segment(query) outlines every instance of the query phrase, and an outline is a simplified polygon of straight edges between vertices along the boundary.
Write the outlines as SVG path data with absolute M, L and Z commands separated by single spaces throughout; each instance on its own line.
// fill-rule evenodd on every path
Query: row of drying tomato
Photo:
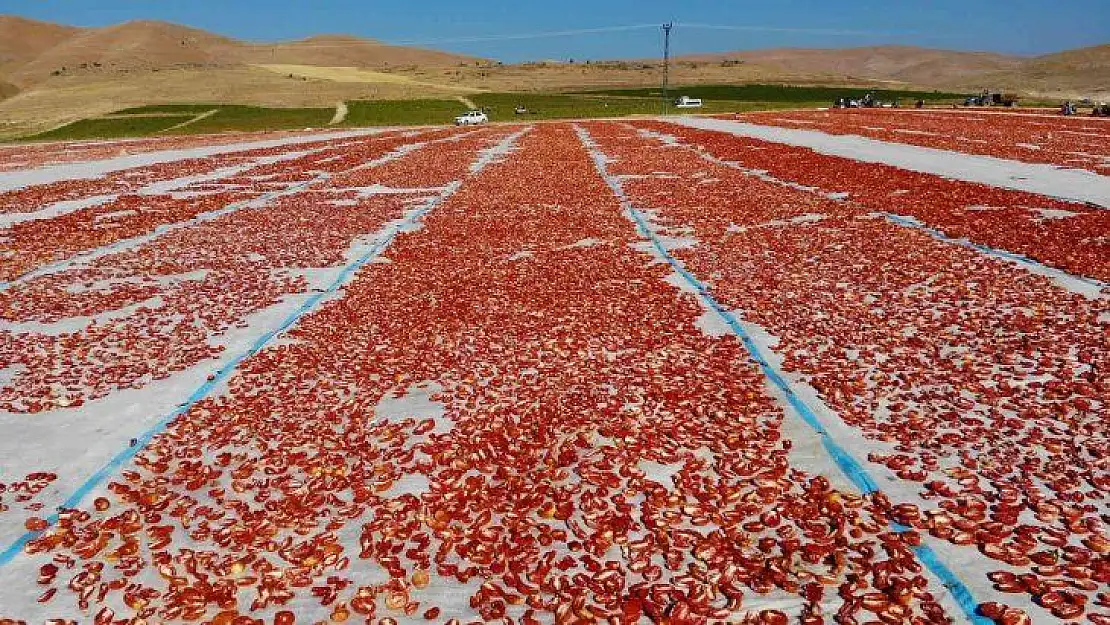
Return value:
M 150 185 L 189 177 L 215 175 L 226 168 L 249 166 L 257 162 L 278 161 L 268 168 L 257 164 L 251 175 L 284 174 L 294 171 L 280 166 L 282 155 L 306 152 L 306 162 L 313 162 L 311 156 L 331 148 L 333 156 L 342 145 L 354 145 L 358 139 L 338 140 L 333 139 L 247 150 L 212 156 L 161 162 L 110 172 L 99 177 L 61 180 L 0 192 L 0 213 L 29 213 L 46 209 L 55 203 L 79 201 L 90 197 L 141 193 Z
M 1036 163 L 1046 163 L 1063 167 L 1085 169 L 1102 174 L 1110 174 L 1110 124 L 1099 120 L 1067 119 L 1048 119 L 1022 116 L 972 115 L 943 112 L 926 112 L 861 109 L 857 110 L 766 112 L 738 115 L 739 119 L 755 123 L 819 131 L 840 135 L 859 135 L 879 140 Z
M 938 177 L 880 164 L 862 163 L 851 159 L 820 154 L 809 149 L 655 122 L 638 122 L 636 126 L 673 135 L 723 160 L 739 162 L 749 168 L 763 170 L 781 180 L 812 186 L 829 193 L 847 193 L 850 201 L 868 210 L 911 216 L 953 238 L 966 239 L 985 246 L 1017 253 L 1076 275 L 1110 281 L 1110 242 L 1105 235 L 1110 229 L 1110 211 L 1038 195 Z
M 387 220 L 400 217 L 414 198 L 411 194 L 358 197 L 357 192 L 323 182 L 310 192 L 278 198 L 262 209 L 246 209 L 173 231 L 139 247 L 97 259 L 87 266 L 18 284 L 1 294 L 5 320 L 18 326 L 0 332 L 0 355 L 18 371 L 0 388 L 0 404 L 7 410 L 26 413 L 79 405 L 126 388 L 141 388 L 224 352 L 218 337 L 241 326 L 246 317 L 309 287 L 298 271 L 341 265 L 353 240 L 377 231 Z M 341 150 L 342 159 L 327 164 L 351 169 L 417 140 L 406 135 L 371 139 Z M 476 138 L 458 143 L 458 150 L 473 154 L 490 139 Z M 49 331 L 36 324 L 50 324 L 59 330 Z
M 109 203 L 51 218 L 24 222 L 0 231 L 0 237 L 4 237 L 7 255 L 0 259 L 0 280 L 10 281 L 44 265 L 65 260 L 83 252 L 110 245 L 122 240 L 148 233 L 160 226 L 188 221 L 203 213 L 221 209 L 233 203 L 256 199 L 262 192 L 245 189 L 219 192 L 201 197 L 179 198 L 169 194 L 155 196 L 125 195 Z
M 258 141 L 279 140 L 296 137 L 300 132 L 287 132 L 264 131 L 249 133 L 231 133 L 216 135 L 192 135 L 119 140 L 54 142 L 29 144 L 16 144 L 0 146 L 0 172 L 36 168 L 48 166 L 113 158 L 162 151 L 209 147 Z
M 11 280 L 41 266 L 133 237 L 150 233 L 159 227 L 186 222 L 203 213 L 221 209 L 234 203 L 245 204 L 267 193 L 281 192 L 295 185 L 306 183 L 320 175 L 344 172 L 360 164 L 368 146 L 393 148 L 409 141 L 406 133 L 384 133 L 369 140 L 348 140 L 309 146 L 288 146 L 279 150 L 269 149 L 180 163 L 184 171 L 175 171 L 171 165 L 138 168 L 110 175 L 106 179 L 62 182 L 14 191 L 21 206 L 31 206 L 46 190 L 68 189 L 65 193 L 81 193 L 84 197 L 107 196 L 119 191 L 118 184 L 126 185 L 130 192 L 107 202 L 52 217 L 23 222 L 0 231 L 0 237 L 7 239 L 7 255 L 0 259 L 0 280 Z M 143 187 L 151 183 L 198 174 L 206 174 L 203 180 L 180 185 L 171 191 L 143 191 Z M 241 168 L 221 177 L 220 172 L 233 164 Z
M 868 460 L 916 489 L 915 501 L 901 502 L 890 511 L 895 520 L 958 545 L 975 546 L 998 566 L 1005 592 L 1027 592 L 1062 619 L 1087 614 L 1092 622 L 1105 623 L 1110 605 L 1110 550 L 1105 503 L 1110 491 L 1110 441 L 1105 428 L 1110 347 L 1105 329 L 1106 300 L 1087 300 L 1011 265 L 871 216 L 868 210 L 712 163 L 684 147 L 667 145 L 628 126 L 606 124 L 591 127 L 634 204 L 655 210 L 664 225 L 690 227 L 699 245 L 677 253 L 691 271 L 709 280 L 716 298 L 777 337 L 786 370 L 811 384 L 842 420 L 877 442 Z M 727 158 L 759 168 L 768 156 L 762 145 L 728 150 Z M 730 140 L 696 135 L 714 154 Z M 683 130 L 671 128 L 678 137 L 694 139 Z

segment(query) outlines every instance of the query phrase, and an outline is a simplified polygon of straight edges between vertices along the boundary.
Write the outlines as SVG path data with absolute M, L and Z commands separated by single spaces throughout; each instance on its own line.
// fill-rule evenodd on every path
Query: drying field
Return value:
M 860 135 L 880 140 L 985 155 L 1034 163 L 1048 163 L 1064 167 L 1086 169 L 1110 176 L 1110 120 L 1103 118 L 1062 118 L 1055 114 L 1002 116 L 1000 112 L 954 111 L 895 111 L 879 109 L 860 109 L 843 111 L 810 111 L 781 114 L 771 113 L 756 113 L 744 117 L 754 123 L 818 130 L 827 133 Z
M 1042 117 L 813 112 L 703 119 L 566 122 L 468 128 L 365 131 L 168 139 L 0 148 L 0 623 L 279 623 L 558 623 L 941 624 L 1110 623 L 1110 211 L 1110 125 Z M 997 154 L 998 137 L 1041 150 Z
M 104 140 L 54 142 L 23 145 L 19 144 L 0 145 L 0 172 L 42 168 L 47 166 L 107 159 L 116 157 L 183 149 L 200 148 L 229 144 L 238 144 L 255 140 L 272 140 L 285 135 L 272 131 L 254 133 L 243 133 L 203 136 L 183 136 L 102 141 Z M 23 210 L 28 211 L 36 209 L 38 205 L 32 204 Z

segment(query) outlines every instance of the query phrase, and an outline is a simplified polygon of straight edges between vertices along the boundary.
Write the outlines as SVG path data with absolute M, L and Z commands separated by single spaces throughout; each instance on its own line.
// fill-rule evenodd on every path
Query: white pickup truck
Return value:
M 455 125 L 458 126 L 483 124 L 489 122 L 488 116 L 483 111 L 472 110 L 455 118 Z

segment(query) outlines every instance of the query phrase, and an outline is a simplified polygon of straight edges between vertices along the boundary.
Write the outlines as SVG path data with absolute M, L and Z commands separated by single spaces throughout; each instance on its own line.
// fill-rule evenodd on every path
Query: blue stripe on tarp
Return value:
M 456 182 L 449 185 L 443 193 L 430 199 L 426 205 L 409 213 L 401 222 L 394 224 L 384 236 L 380 238 L 368 252 L 344 268 L 328 288 L 312 296 L 296 310 L 284 319 L 279 327 L 264 334 L 247 351 L 230 361 L 203 384 L 178 408 L 163 418 L 136 439 L 136 444 L 120 452 L 113 459 L 84 482 L 60 507 L 69 509 L 76 508 L 84 498 L 124 464 L 132 459 L 176 418 L 184 414 L 207 395 L 233 372 L 242 361 L 258 353 L 272 340 L 293 325 L 325 297 L 334 293 L 348 280 L 350 276 L 382 253 L 400 233 L 415 225 L 428 213 L 443 203 L 461 187 L 461 183 Z M 37 532 L 26 532 L 0 553 L 0 566 L 6 565 L 20 553 L 29 542 L 48 530 Z M 511 145 L 532 128 L 528 127 L 506 138 L 493 149 Z M 471 171 L 472 176 L 494 161 L 480 156 L 478 168 Z M 57 523 L 59 515 L 55 512 L 45 519 L 49 527 Z
M 1098 279 L 1075 275 L 1020 254 L 972 242 L 968 240 L 950 237 L 940 230 L 926 225 L 914 218 L 892 213 L 880 213 L 887 221 L 903 227 L 915 229 L 923 232 L 940 241 L 957 245 L 980 252 L 986 255 L 1001 258 L 1022 265 L 1062 275 L 1069 279 L 1088 284 L 1101 290 L 1110 286 Z
M 694 289 L 705 303 L 724 320 L 768 378 L 784 395 L 789 403 L 808 425 L 820 435 L 823 445 L 837 465 L 856 487 L 866 494 L 879 492 L 878 485 L 859 461 L 833 440 L 819 418 L 795 392 L 779 371 L 764 358 L 755 342 L 731 312 L 723 308 L 709 292 L 706 286 L 685 268 L 683 264 L 670 254 L 651 228 L 643 213 L 632 206 L 618 181 L 608 174 L 605 157 L 584 128 L 576 127 L 580 139 L 593 153 L 596 167 L 634 220 L 641 236 L 650 242 L 659 255 Z M 977 613 L 978 601 L 958 576 L 942 562 L 937 553 L 925 544 L 911 548 L 921 562 L 939 579 L 970 622 L 976 625 L 994 625 L 993 621 Z M 892 522 L 891 528 L 898 533 L 909 531 L 908 527 Z
M 243 361 L 264 349 L 268 343 L 295 324 L 299 319 L 313 309 L 321 300 L 337 291 L 353 274 L 382 253 L 405 227 L 413 225 L 426 214 L 445 199 L 446 194 L 429 204 L 411 213 L 400 225 L 396 225 L 365 254 L 347 266 L 326 289 L 313 295 L 283 320 L 278 327 L 261 336 L 248 350 L 231 360 L 206 381 L 175 410 L 161 419 L 145 432 L 136 438 L 136 444 L 122 451 L 84 482 L 60 507 L 69 509 L 76 508 L 84 498 L 144 449 L 146 445 L 175 419 L 188 411 L 197 403 L 209 395 L 214 388 L 230 376 Z M 27 532 L 0 553 L 0 566 L 4 566 L 20 553 L 30 541 L 43 534 L 43 532 Z M 51 527 L 59 520 L 56 512 L 45 519 Z
M 1038 270 L 1051 273 L 1095 287 L 1101 290 L 1110 286 L 1098 279 L 1076 275 L 1033 259 L 1024 255 L 949 236 L 939 229 L 931 227 L 914 218 L 887 212 L 878 212 L 888 221 L 893 224 L 922 231 L 940 241 L 960 246 L 1021 265 L 1028 270 Z M 676 141 L 673 145 L 680 146 L 710 162 L 730 168 L 750 176 L 785 187 L 812 192 L 837 201 L 846 201 L 831 196 L 814 187 L 806 187 L 798 183 L 777 178 L 764 171 L 758 171 L 743 167 L 740 163 L 727 161 L 713 155 L 699 147 Z M 672 136 L 641 130 L 640 132 L 658 138 Z
M 680 262 L 669 253 L 652 230 L 642 212 L 634 208 L 628 207 L 641 235 L 648 240 L 667 263 L 693 287 L 713 311 L 720 315 L 737 336 L 768 378 L 785 396 L 788 402 L 807 424 L 819 434 L 824 447 L 844 474 L 865 494 L 880 492 L 878 485 L 863 466 L 845 449 L 835 442 L 815 413 L 795 392 L 779 371 L 762 356 L 755 342 L 731 312 L 723 308 L 708 291 L 707 287 L 687 270 Z M 977 613 L 978 602 L 969 589 L 955 573 L 943 563 L 935 551 L 924 544 L 911 548 L 921 562 L 940 580 L 968 619 L 976 625 L 993 625 L 993 621 Z M 902 533 L 912 529 L 899 524 L 891 524 L 895 532 Z

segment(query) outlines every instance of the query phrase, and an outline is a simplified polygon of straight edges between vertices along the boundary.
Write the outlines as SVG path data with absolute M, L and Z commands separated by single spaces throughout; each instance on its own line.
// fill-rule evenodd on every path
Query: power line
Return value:
M 369 44 L 404 46 L 414 46 L 456 43 L 472 43 L 540 39 L 644 30 L 659 28 L 659 24 L 635 24 L 547 31 L 420 39 L 396 40 L 391 41 L 383 40 L 368 41 Z M 779 27 L 770 26 L 714 24 L 691 22 L 683 22 L 678 24 L 684 28 L 744 32 L 760 32 L 852 37 L 865 36 L 902 36 L 917 34 L 910 32 L 895 33 L 871 31 L 813 28 Z M 294 40 L 270 43 L 257 42 L 252 44 L 260 47 L 283 46 L 291 46 L 315 48 L 341 48 L 350 46 L 350 42 L 315 42 Z
M 685 28 L 748 32 L 760 32 L 838 36 L 880 36 L 909 35 L 915 33 L 889 33 L 870 31 L 812 28 L 779 27 L 746 25 L 736 25 L 693 23 L 685 23 L 681 24 Z
M 671 32 L 674 26 L 673 22 L 668 22 L 661 25 L 664 32 L 664 52 L 663 57 L 664 63 L 662 84 L 663 114 L 666 115 L 668 111 L 669 64 L 670 62 L 670 40 Z
M 632 24 L 625 25 L 537 32 L 474 36 L 403 40 L 391 42 L 395 45 L 429 45 L 443 43 L 483 42 L 565 37 L 570 36 L 651 29 L 658 28 L 659 24 Z M 818 28 L 780 27 L 756 25 L 711 24 L 692 22 L 679 24 L 684 28 L 747 32 L 761 32 L 853 37 L 858 36 L 892 36 L 913 35 L 917 33 L 907 32 L 896 33 L 858 30 Z
M 395 45 L 430 45 L 444 43 L 458 43 L 521 40 L 562 37 L 592 34 L 650 29 L 658 28 L 658 24 L 631 24 L 633 25 L 601 27 L 539 32 L 493 35 L 472 36 L 417 40 L 405 40 L 390 42 Z

